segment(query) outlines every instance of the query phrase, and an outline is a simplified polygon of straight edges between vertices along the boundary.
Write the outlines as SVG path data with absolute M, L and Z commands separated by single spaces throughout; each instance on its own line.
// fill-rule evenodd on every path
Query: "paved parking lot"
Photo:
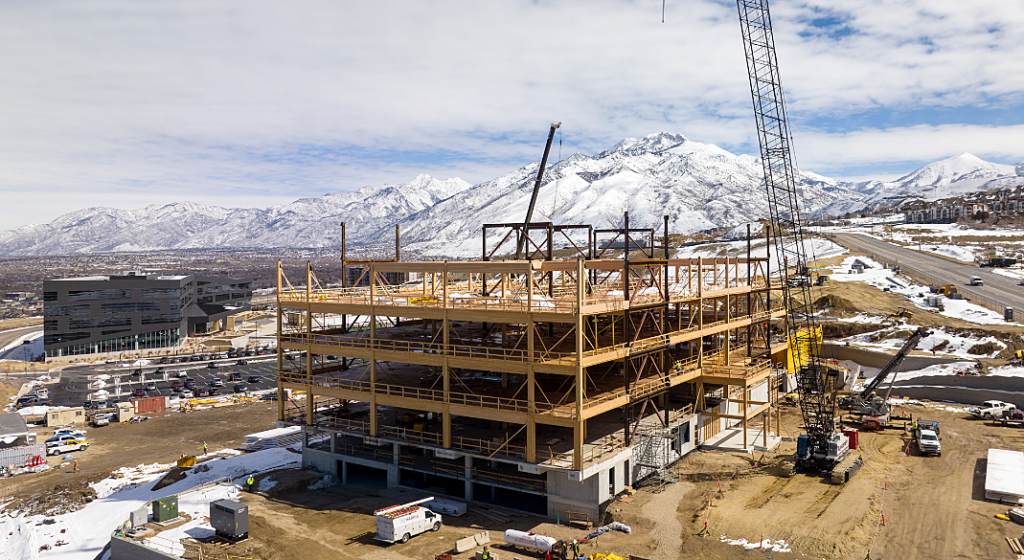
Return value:
M 51 406 L 80 406 L 89 399 L 89 395 L 98 390 L 88 386 L 99 375 L 109 375 L 104 388 L 110 395 L 108 401 L 120 400 L 126 403 L 137 388 L 145 390 L 146 384 L 153 383 L 157 388 L 145 391 L 145 396 L 167 396 L 178 395 L 170 388 L 173 381 L 184 383 L 185 377 L 178 378 L 178 372 L 183 371 L 196 382 L 196 389 L 209 389 L 211 381 L 216 378 L 221 379 L 223 383 L 218 396 L 231 395 L 235 384 L 244 383 L 248 391 L 262 391 L 276 388 L 276 354 L 243 358 L 247 365 L 235 365 L 239 358 L 207 361 L 144 366 L 140 368 L 117 365 L 77 366 L 63 370 L 60 381 L 49 387 Z M 239 373 L 243 381 L 230 381 L 231 373 Z M 259 383 L 247 383 L 249 376 L 259 376 Z M 136 376 L 130 375 L 136 369 L 142 369 L 141 375 Z M 113 395 L 119 386 L 121 393 L 119 397 Z M 210 368 L 209 364 L 215 364 L 217 368 Z

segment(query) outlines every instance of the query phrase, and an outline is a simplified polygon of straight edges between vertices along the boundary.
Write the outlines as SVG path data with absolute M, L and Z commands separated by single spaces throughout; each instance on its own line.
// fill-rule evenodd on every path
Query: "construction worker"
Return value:
M 208 447 L 206 442 L 204 440 L 203 445 L 203 455 L 206 455 L 208 452 Z
M 248 489 L 249 493 L 254 491 L 255 480 L 253 475 L 250 475 L 247 480 L 246 482 Z
M 579 545 L 578 543 L 575 539 L 571 544 L 571 548 L 573 556 L 574 559 L 579 558 Z
M 489 551 L 487 547 L 485 545 L 484 547 L 481 556 L 481 560 L 491 560 L 491 556 Z
M 75 460 L 73 464 L 73 472 L 75 472 L 75 473 L 79 472 L 79 464 L 77 460 Z

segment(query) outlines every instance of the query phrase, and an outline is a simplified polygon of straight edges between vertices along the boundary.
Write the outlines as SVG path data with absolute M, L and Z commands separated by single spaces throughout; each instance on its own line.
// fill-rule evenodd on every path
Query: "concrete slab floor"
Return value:
M 706 440 L 699 446 L 703 449 L 711 449 L 751 453 L 755 451 L 769 451 L 777 447 L 781 442 L 781 438 L 769 431 L 767 439 L 768 443 L 767 448 L 764 444 L 764 438 L 761 428 L 747 428 L 747 437 L 748 447 L 744 450 L 743 443 L 743 428 L 739 426 L 728 428 Z

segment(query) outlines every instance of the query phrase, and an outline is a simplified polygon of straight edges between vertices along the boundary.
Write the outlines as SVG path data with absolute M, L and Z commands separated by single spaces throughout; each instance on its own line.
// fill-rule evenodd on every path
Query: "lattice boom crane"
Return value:
M 817 338 L 819 330 L 813 313 L 807 257 L 798 201 L 797 171 L 786 114 L 783 89 L 778 66 L 769 10 L 768 0 L 737 0 L 749 80 L 773 231 L 772 237 L 783 279 L 782 289 L 787 313 L 787 334 L 798 365 L 797 382 L 800 406 L 807 433 L 799 437 L 796 467 L 832 472 L 834 482 L 837 474 L 852 473 L 859 467 L 859 458 L 855 466 L 847 465 L 849 439 L 837 429 L 836 403 L 838 371 L 827 367 L 821 356 Z M 809 344 L 792 344 L 807 336 Z

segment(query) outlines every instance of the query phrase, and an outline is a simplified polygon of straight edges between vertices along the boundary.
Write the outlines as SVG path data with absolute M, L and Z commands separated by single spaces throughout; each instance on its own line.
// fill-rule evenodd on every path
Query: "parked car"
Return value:
M 137 377 L 141 375 L 142 374 L 142 370 L 143 369 L 139 368 L 132 371 L 131 374 L 132 377 Z
M 189 378 L 185 380 L 184 385 L 187 388 L 194 388 L 196 384 L 196 382 L 193 378 Z
M 207 367 L 209 369 L 218 369 L 218 364 L 214 362 L 210 362 Z
M 106 400 L 96 400 L 98 401 L 93 401 L 93 409 L 101 409 L 108 408 L 108 404 Z
M 204 388 L 199 388 L 195 391 L 195 395 L 198 397 L 205 397 L 210 395 L 209 390 Z
M 195 397 L 191 390 L 185 389 L 180 394 L 180 398 L 186 399 L 190 399 Z
M 49 446 L 56 445 L 62 442 L 69 440 L 75 439 L 81 435 L 81 431 L 78 431 L 78 433 L 72 433 L 68 432 L 58 433 L 51 437 L 45 440 L 45 444 L 49 447 Z
M 106 413 L 101 413 L 93 415 L 92 420 L 92 425 L 95 427 L 100 427 L 109 425 L 110 421 L 110 415 Z
M 220 393 L 220 389 L 216 387 L 211 387 L 208 391 L 209 396 L 215 396 L 219 394 Z
M 95 404 L 91 401 L 85 401 L 82 406 L 85 410 L 89 410 L 93 408 Z
M 181 386 L 182 382 L 178 380 L 172 380 L 170 384 L 171 388 L 173 389 Z
M 158 360 L 158 364 L 166 364 L 170 363 L 171 359 L 171 358 L 166 357 L 162 357 Z
M 251 384 L 255 384 L 260 382 L 260 377 L 255 375 L 253 375 L 248 377 L 247 382 Z
M 164 373 L 165 369 L 166 368 L 160 367 L 158 367 L 154 372 L 154 374 L 159 375 Z
M 244 359 L 240 359 L 235 362 L 235 365 L 242 366 L 243 366 L 247 365 L 248 361 Z
M 154 382 L 150 382 L 145 385 L 145 390 L 148 391 L 157 391 L 157 387 L 155 383 Z
M 180 369 L 182 370 L 178 370 L 177 375 L 178 378 L 184 378 L 188 377 L 188 371 L 184 369 Z
M 172 391 L 176 393 L 181 393 L 186 389 L 182 386 L 175 386 L 171 388 Z
M 138 388 L 133 390 L 132 395 L 135 397 L 146 397 L 145 390 L 141 388 Z
M 247 385 L 239 383 L 240 384 L 235 384 L 233 387 L 233 391 L 236 393 L 244 393 L 248 392 L 248 388 Z
M 249 349 L 245 351 L 244 354 L 246 357 L 251 357 L 255 355 L 255 350 L 251 349 Z
M 224 384 L 223 380 L 220 378 L 214 378 L 209 383 L 211 387 L 222 387 Z
M 188 359 L 192 362 L 202 361 L 202 355 L 198 354 L 194 354 Z

